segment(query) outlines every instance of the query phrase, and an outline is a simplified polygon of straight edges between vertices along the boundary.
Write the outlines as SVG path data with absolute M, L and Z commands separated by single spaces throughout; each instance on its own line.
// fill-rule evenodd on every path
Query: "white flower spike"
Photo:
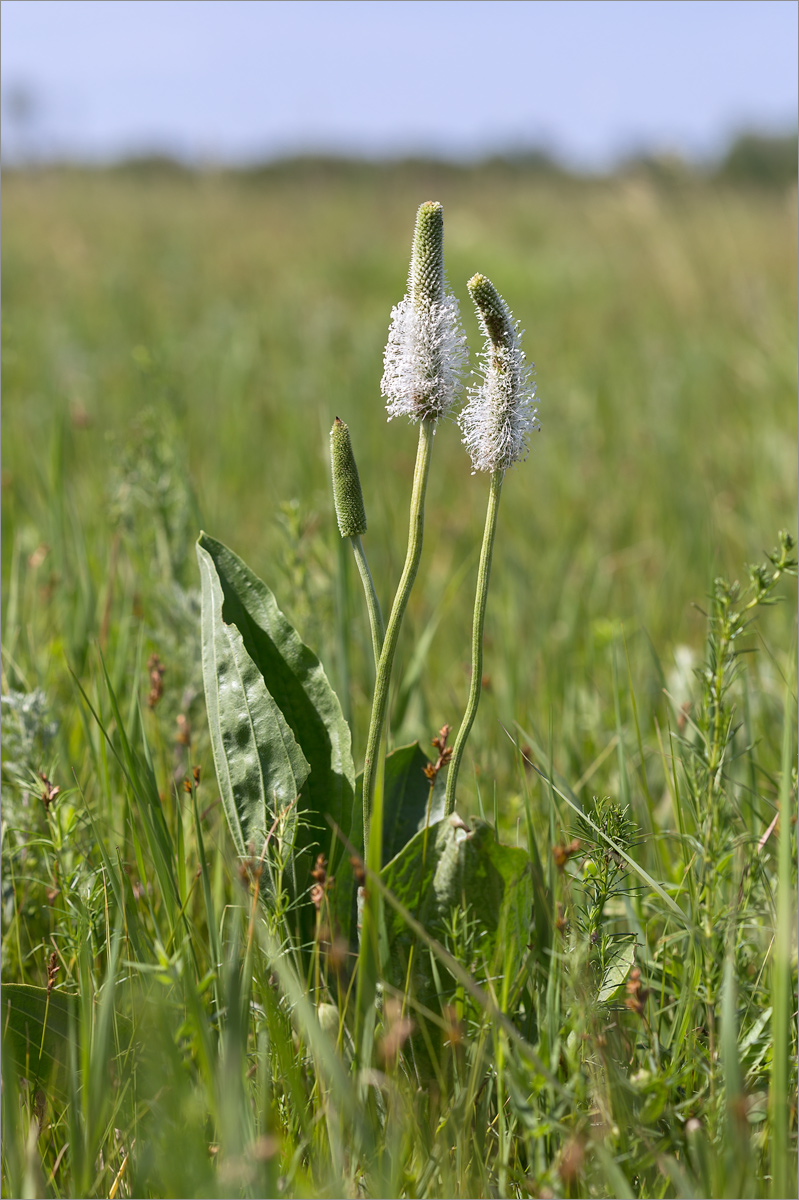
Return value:
M 527 457 L 529 450 L 529 434 L 540 428 L 531 367 L 527 363 L 520 344 L 520 331 L 508 307 L 487 277 L 476 273 L 467 285 L 477 310 L 479 320 L 486 339 L 482 354 L 482 381 L 469 391 L 469 401 L 459 418 L 465 444 L 472 459 L 473 472 L 504 470 Z
M 384 355 L 384 372 L 380 389 L 386 400 L 389 419 L 406 414 L 413 421 L 425 420 L 437 421 L 449 411 L 462 389 L 461 379 L 467 362 L 466 338 L 460 323 L 458 303 L 445 280 L 443 256 L 443 208 L 438 202 L 426 202 L 419 207 L 414 234 L 407 295 L 392 311 L 388 341 Z

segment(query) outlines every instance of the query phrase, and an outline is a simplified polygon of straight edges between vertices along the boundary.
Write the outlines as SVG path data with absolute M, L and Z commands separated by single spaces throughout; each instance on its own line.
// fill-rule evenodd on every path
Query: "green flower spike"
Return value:
M 419 206 L 417 214 L 409 273 L 409 285 L 411 298 L 415 308 L 427 308 L 442 301 L 445 289 L 443 243 L 443 207 L 438 201 L 428 201 Z
M 384 640 L 385 627 L 381 609 L 360 536 L 367 531 L 367 522 L 360 479 L 352 448 L 348 426 L 336 416 L 330 435 L 330 444 L 334 501 L 338 526 L 342 537 L 350 539 L 363 586 L 369 615 L 376 669 Z
M 349 427 L 336 416 L 330 435 L 331 457 L 335 510 L 339 529 L 342 537 L 356 537 L 366 532 L 367 523 L 362 491 L 357 467 L 352 449 Z

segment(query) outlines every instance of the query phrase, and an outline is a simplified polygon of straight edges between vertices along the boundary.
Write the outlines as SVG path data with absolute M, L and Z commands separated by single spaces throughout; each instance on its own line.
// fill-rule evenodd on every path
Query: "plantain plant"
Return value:
M 468 285 L 485 338 L 482 369 L 459 419 L 474 470 L 490 473 L 489 507 L 479 566 L 472 638 L 472 685 L 454 747 L 447 746 L 448 726 L 435 741 L 439 760 L 433 764 L 418 744 L 391 749 L 389 699 L 395 655 L 423 549 L 425 500 L 435 435 L 460 400 L 469 355 L 456 299 L 445 277 L 443 206 L 432 201 L 419 206 L 413 236 L 407 294 L 392 311 L 381 386 L 389 419 L 405 416 L 419 426 L 418 449 L 411 493 L 407 555 L 386 621 L 362 544 L 368 519 L 348 425 L 337 416 L 330 431 L 333 496 L 339 533 L 351 543 L 363 586 L 375 662 L 375 687 L 362 773 L 356 775 L 350 732 L 340 703 L 321 664 L 283 614 L 272 591 L 229 549 L 203 532 L 196 547 L 202 580 L 202 646 L 204 682 L 214 758 L 224 809 L 238 856 L 261 863 L 264 900 L 282 919 L 296 949 L 315 942 L 359 947 L 358 1007 L 368 1056 L 378 980 L 402 987 L 412 978 L 418 994 L 431 1003 L 435 989 L 429 966 L 414 958 L 408 926 L 393 910 L 383 913 L 380 888 L 363 885 L 366 873 L 381 877 L 393 895 L 420 917 L 431 936 L 442 936 L 458 910 L 475 922 L 483 963 L 491 962 L 501 931 L 512 929 L 522 954 L 533 912 L 529 860 L 524 851 L 500 845 L 485 823 L 467 824 L 456 811 L 458 770 L 479 703 L 484 619 L 500 492 L 505 471 L 528 453 L 528 434 L 538 426 L 534 387 L 510 310 L 486 276 L 475 275 Z

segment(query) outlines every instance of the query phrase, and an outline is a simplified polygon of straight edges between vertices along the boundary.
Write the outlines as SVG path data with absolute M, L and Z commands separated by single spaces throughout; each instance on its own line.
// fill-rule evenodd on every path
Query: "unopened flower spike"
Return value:
M 467 283 L 485 337 L 481 383 L 470 391 L 470 400 L 458 419 L 472 460 L 473 471 L 490 471 L 490 485 L 485 527 L 479 563 L 472 632 L 472 670 L 469 696 L 464 716 L 454 745 L 446 788 L 445 813 L 451 815 L 455 807 L 458 776 L 466 742 L 475 719 L 480 699 L 483 662 L 483 636 L 493 549 L 504 471 L 528 455 L 528 435 L 539 427 L 532 374 L 521 349 L 519 329 L 508 307 L 491 282 L 483 275 L 477 274 Z
M 357 467 L 352 449 L 349 427 L 336 416 L 330 435 L 333 487 L 335 508 L 338 526 L 342 537 L 350 537 L 359 536 L 367 531 L 367 523 L 362 491 Z
M 469 401 L 459 418 L 465 444 L 471 457 L 474 472 L 504 470 L 528 456 L 529 434 L 539 428 L 532 369 L 527 363 L 520 344 L 520 332 L 506 303 L 486 276 L 476 273 L 467 285 L 475 305 L 485 340 L 482 356 L 482 379 L 476 387 L 471 388 Z
M 461 325 L 458 304 L 445 279 L 443 251 L 443 207 L 437 202 L 425 202 L 418 209 L 414 233 L 407 294 L 392 311 L 389 335 L 385 351 L 381 391 L 386 400 L 389 419 L 404 414 L 413 420 L 438 420 L 449 411 L 462 389 L 461 381 L 467 361 L 466 339 Z
M 360 479 L 354 455 L 348 426 L 336 416 L 330 435 L 330 446 L 334 501 L 338 526 L 342 537 L 350 539 L 363 585 L 369 616 L 376 667 L 379 660 L 385 632 L 384 620 L 361 540 L 361 534 L 366 532 L 367 522 Z

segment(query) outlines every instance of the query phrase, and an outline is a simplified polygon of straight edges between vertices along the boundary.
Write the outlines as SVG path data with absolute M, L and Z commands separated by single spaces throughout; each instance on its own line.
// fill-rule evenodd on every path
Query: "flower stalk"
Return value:
M 369 618 L 375 666 L 377 670 L 385 634 L 385 623 L 373 580 L 360 536 L 356 535 L 350 538 L 356 562 L 363 586 Z
M 411 498 L 409 537 L 405 563 L 388 623 L 377 669 L 362 781 L 364 845 L 367 867 L 378 876 L 382 866 L 382 849 L 385 767 L 388 738 L 388 703 L 392 668 L 402 622 L 418 569 L 423 544 L 424 506 L 435 425 L 433 420 L 425 419 L 421 422 Z M 379 972 L 380 893 L 368 888 L 364 896 L 356 1006 L 358 1015 L 356 1037 L 362 1063 L 371 1061 L 375 1016 L 373 1001 Z
M 521 349 L 518 326 L 504 300 L 485 276 L 477 274 L 467 283 L 485 337 L 482 380 L 471 392 L 470 400 L 460 417 L 463 439 L 472 459 L 473 471 L 490 471 L 490 485 L 485 527 L 479 562 L 472 631 L 470 692 L 464 716 L 456 738 L 446 786 L 445 813 L 449 816 L 455 809 L 458 777 L 465 747 L 475 719 L 481 696 L 484 628 L 493 551 L 501 492 L 505 471 L 528 454 L 528 434 L 538 426 L 530 368 Z
M 402 622 L 417 573 L 423 547 L 424 509 L 435 424 L 432 419 L 425 419 L 420 423 L 419 436 L 410 507 L 409 537 L 405 563 L 387 626 L 381 654 L 378 663 L 370 723 L 364 762 L 363 785 L 364 829 L 365 847 L 370 845 L 370 830 L 376 778 L 375 770 L 386 723 L 389 692 L 392 670 Z M 377 827 L 377 835 L 382 841 L 382 820 Z
M 419 565 L 423 541 L 425 498 L 436 422 L 450 410 L 461 388 L 460 380 L 466 359 L 465 337 L 460 326 L 457 302 L 445 282 L 443 246 L 443 207 L 437 202 L 426 202 L 419 207 L 414 232 L 407 293 L 401 303 L 394 308 L 384 358 L 384 373 L 381 385 L 389 416 L 406 415 L 420 426 L 410 508 L 409 533 L 405 563 L 387 626 L 378 666 L 365 756 L 363 780 L 364 834 L 370 865 L 378 871 L 382 864 L 382 811 L 374 813 L 374 835 L 370 841 L 374 802 L 387 742 L 388 701 L 392 670 L 401 627 Z M 382 788 L 377 789 L 382 800 Z
M 447 780 L 445 806 L 445 815 L 450 815 L 454 811 L 458 776 L 465 747 L 476 716 L 481 695 L 483 668 L 483 638 L 492 559 L 504 470 L 499 469 L 491 473 L 490 487 L 484 533 L 479 564 L 473 618 L 471 652 L 471 681 L 468 702 L 454 745 Z

